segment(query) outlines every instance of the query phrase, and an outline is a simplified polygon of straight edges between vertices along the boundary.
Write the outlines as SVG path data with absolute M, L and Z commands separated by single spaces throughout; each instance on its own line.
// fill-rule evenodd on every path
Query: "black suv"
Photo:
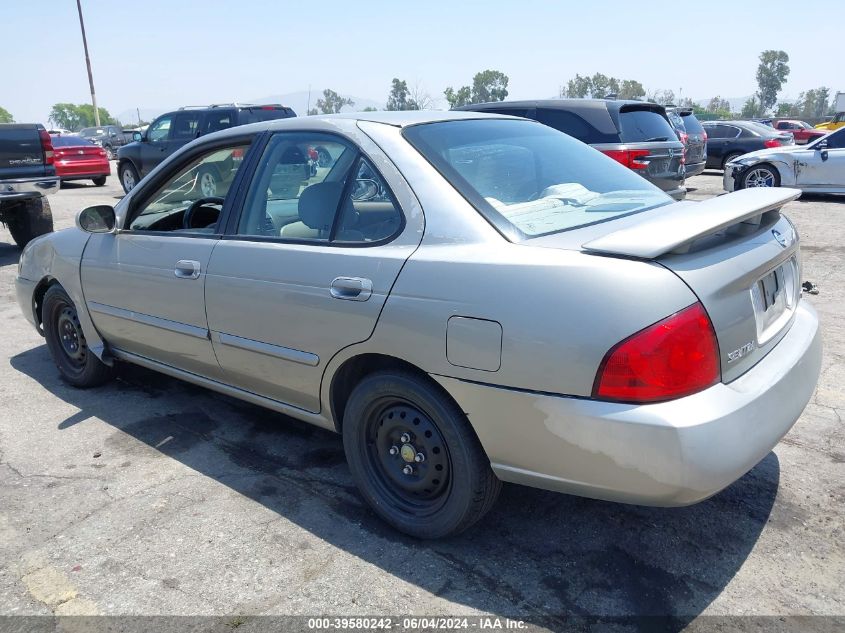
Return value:
M 124 190 L 128 193 L 138 182 L 167 157 L 183 146 L 199 136 L 236 126 L 263 121 L 295 117 L 295 113 L 291 108 L 277 104 L 265 105 L 239 104 L 234 103 L 198 107 L 190 106 L 162 115 L 153 121 L 144 133 L 137 132 L 133 134 L 133 142 L 120 148 L 118 152 L 118 175 Z
M 630 100 L 596 99 L 558 99 L 553 100 L 495 102 L 463 106 L 455 109 L 496 113 L 529 118 L 554 128 L 596 148 L 641 175 L 676 199 L 682 199 L 686 196 L 685 181 L 684 148 L 667 117 L 665 109 L 657 104 Z
M 104 126 L 84 128 L 76 133 L 80 136 L 94 142 L 105 149 L 110 160 L 114 160 L 117 156 L 118 148 L 132 141 L 128 140 L 127 135 L 120 126 L 112 125 L 102 125 Z

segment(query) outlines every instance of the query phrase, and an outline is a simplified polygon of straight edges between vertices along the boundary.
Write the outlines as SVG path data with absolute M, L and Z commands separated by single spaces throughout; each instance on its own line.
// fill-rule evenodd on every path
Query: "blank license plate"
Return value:
M 752 301 L 754 305 L 755 317 L 757 324 L 758 344 L 762 344 L 777 332 L 785 323 L 794 306 L 796 294 L 795 280 L 796 276 L 794 259 L 786 262 L 760 279 L 752 288 Z

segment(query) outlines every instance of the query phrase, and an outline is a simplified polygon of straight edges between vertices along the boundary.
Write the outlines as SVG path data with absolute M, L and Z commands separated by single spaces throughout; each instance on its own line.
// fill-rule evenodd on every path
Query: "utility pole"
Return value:
M 92 73 L 90 60 L 88 50 L 87 41 L 81 6 L 81 0 L 77 0 L 77 5 L 85 55 L 88 77 L 95 119 L 95 125 L 99 127 L 100 125 L 100 119 L 96 99 Z

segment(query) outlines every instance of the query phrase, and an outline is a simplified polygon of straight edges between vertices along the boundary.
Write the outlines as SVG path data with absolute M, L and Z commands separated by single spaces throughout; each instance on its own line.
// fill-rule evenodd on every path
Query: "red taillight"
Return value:
M 49 134 L 46 130 L 42 129 L 39 132 L 41 147 L 45 157 L 45 165 L 54 165 L 54 150 L 52 144 L 52 140 Z
M 649 166 L 647 162 L 643 162 L 638 159 L 650 155 L 650 150 L 640 149 L 632 150 L 602 150 L 604 154 L 612 158 L 621 164 L 631 169 L 645 169 Z
M 696 303 L 633 335 L 612 348 L 604 358 L 596 378 L 593 396 L 600 399 L 637 403 L 658 402 L 686 396 L 711 386 L 720 380 L 718 346 L 712 324 L 702 305 Z
M 706 131 L 703 131 L 702 134 L 702 139 L 705 143 L 707 141 L 708 137 Z
M 764 146 L 767 148 L 771 148 L 780 147 L 781 145 L 780 141 L 777 139 L 768 139 L 764 141 Z
M 101 148 L 97 150 L 97 155 L 101 157 L 107 157 L 107 153 L 105 149 Z
M 689 136 L 687 133 L 681 132 L 680 135 L 680 139 L 682 143 L 686 146 L 688 142 Z

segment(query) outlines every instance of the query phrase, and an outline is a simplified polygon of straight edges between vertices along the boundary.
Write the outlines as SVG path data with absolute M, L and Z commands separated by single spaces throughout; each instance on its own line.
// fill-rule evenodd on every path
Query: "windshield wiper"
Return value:
M 665 137 L 654 137 L 647 139 L 642 142 L 664 142 L 668 140 L 668 137 L 663 136 Z

